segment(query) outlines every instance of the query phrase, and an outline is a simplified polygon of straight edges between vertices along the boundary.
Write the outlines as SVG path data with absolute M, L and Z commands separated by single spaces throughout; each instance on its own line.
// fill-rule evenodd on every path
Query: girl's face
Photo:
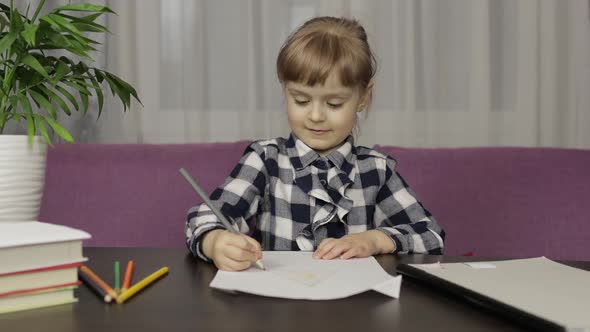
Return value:
M 342 145 L 344 141 L 351 133 L 356 122 L 356 113 L 361 112 L 366 104 L 368 93 L 361 94 L 363 89 L 346 87 L 341 84 L 338 75 L 332 72 L 326 80 L 324 85 L 309 86 L 289 81 L 282 86 L 287 100 L 287 109 L 289 125 L 294 134 L 308 146 L 322 156 L 325 156 Z

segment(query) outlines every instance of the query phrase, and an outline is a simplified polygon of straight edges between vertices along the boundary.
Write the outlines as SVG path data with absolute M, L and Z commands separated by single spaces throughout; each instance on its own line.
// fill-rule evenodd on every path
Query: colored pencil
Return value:
M 134 295 L 155 281 L 162 276 L 168 273 L 168 267 L 163 267 L 140 281 L 124 292 L 120 294 L 120 296 L 116 300 L 118 304 L 122 303 L 132 296 Z
M 101 288 L 109 295 L 110 295 L 112 299 L 117 299 L 117 295 L 112 288 L 97 275 L 86 266 L 82 265 L 80 268 L 80 271 L 85 274 L 91 279 Z
M 92 279 L 88 277 L 89 276 L 81 271 L 78 271 L 78 275 L 79 277 L 83 282 L 85 284 L 93 291 L 102 298 L 105 303 L 108 303 L 112 301 L 112 297 L 103 289 L 96 284 Z
M 117 294 L 121 293 L 120 292 L 120 270 L 119 261 L 115 261 L 114 264 L 114 289 Z
M 133 269 L 134 264 L 132 260 L 129 260 L 127 264 L 124 277 L 123 282 L 121 289 L 121 292 L 123 292 L 127 290 L 130 286 L 132 277 Z

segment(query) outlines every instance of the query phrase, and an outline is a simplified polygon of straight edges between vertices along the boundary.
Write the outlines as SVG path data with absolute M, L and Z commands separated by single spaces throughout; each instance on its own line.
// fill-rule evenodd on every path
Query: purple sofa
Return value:
M 378 150 L 393 156 L 398 162 L 399 171 L 446 232 L 446 255 L 459 255 L 472 252 L 475 256 L 518 257 L 546 256 L 555 259 L 590 260 L 590 210 L 590 150 L 535 148 L 449 148 L 429 149 L 376 146 Z M 84 244 L 94 246 L 184 247 L 183 228 L 187 209 L 201 201 L 177 171 L 181 167 L 186 168 L 206 192 L 210 192 L 224 180 L 239 159 L 248 142 L 242 141 L 233 143 L 166 145 L 125 145 L 81 144 L 59 145 L 48 152 L 46 181 L 39 220 L 72 226 L 88 231 L 93 237 Z

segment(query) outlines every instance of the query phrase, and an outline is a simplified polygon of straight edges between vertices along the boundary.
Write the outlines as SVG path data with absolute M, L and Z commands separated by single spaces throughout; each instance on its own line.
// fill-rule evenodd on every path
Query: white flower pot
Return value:
M 0 222 L 30 221 L 37 220 L 40 207 L 43 189 L 45 172 L 47 145 L 41 137 L 35 136 L 31 146 L 26 135 L 0 135 Z

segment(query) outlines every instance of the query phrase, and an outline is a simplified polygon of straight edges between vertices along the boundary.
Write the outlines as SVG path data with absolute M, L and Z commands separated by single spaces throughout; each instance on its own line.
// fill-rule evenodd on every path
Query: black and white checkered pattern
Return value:
M 353 146 L 353 139 L 350 135 L 343 145 L 323 158 L 291 133 L 289 139 L 280 138 L 252 143 L 246 150 L 240 161 L 222 186 L 216 189 L 211 195 L 211 201 L 233 222 L 236 229 L 253 237 L 260 242 L 263 250 L 297 250 L 312 251 L 327 237 L 339 238 L 343 235 L 377 229 L 388 235 L 396 244 L 396 252 L 442 254 L 444 232 L 431 215 L 415 197 L 414 193 L 395 170 L 396 161 L 390 157 L 368 148 Z M 203 234 L 210 230 L 224 227 L 204 203 L 189 210 L 185 230 L 187 246 L 193 254 L 207 260 L 201 251 L 200 244 Z

